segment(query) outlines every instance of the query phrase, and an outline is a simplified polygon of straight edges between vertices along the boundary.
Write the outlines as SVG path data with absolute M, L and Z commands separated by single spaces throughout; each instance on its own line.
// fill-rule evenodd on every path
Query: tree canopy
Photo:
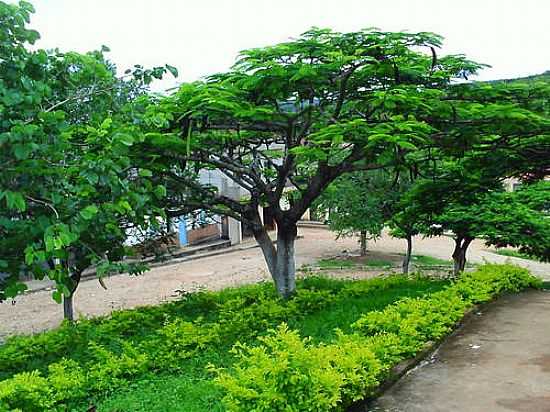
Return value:
M 147 69 L 138 65 L 118 77 L 115 66 L 104 57 L 108 48 L 84 54 L 31 48 L 40 35 L 27 27 L 33 9 L 29 3 L 11 4 L 0 2 L 0 205 L 0 298 L 11 297 L 22 290 L 21 275 L 48 276 L 59 286 L 53 297 L 71 297 L 83 270 L 94 265 L 100 274 L 116 270 L 136 270 L 121 262 L 128 228 L 155 228 L 161 219 L 201 210 L 234 218 L 250 229 L 260 246 L 280 296 L 289 297 L 295 290 L 294 244 L 298 219 L 334 181 L 355 197 L 350 199 L 362 217 L 342 212 L 340 228 L 378 233 L 388 217 L 395 232 L 409 239 L 416 233 L 432 234 L 450 229 L 459 243 L 458 268 L 464 263 L 466 247 L 474 237 L 483 236 L 496 245 L 511 244 L 543 257 L 546 221 L 526 218 L 533 210 L 541 217 L 547 209 L 534 207 L 537 184 L 515 195 L 501 193 L 501 180 L 513 176 L 531 184 L 549 175 L 549 85 L 547 81 L 471 83 L 469 77 L 485 66 L 460 55 L 439 56 L 442 37 L 432 33 L 385 32 L 372 28 L 349 33 L 313 28 L 292 41 L 243 51 L 232 69 L 193 83 L 186 83 L 168 97 L 148 93 L 149 82 L 169 72 L 177 76 L 177 70 L 169 65 Z M 392 212 L 378 206 L 373 193 L 385 191 L 372 184 L 375 175 L 384 176 L 382 187 L 406 172 L 416 184 L 399 202 L 391 197 Z M 228 192 L 199 179 L 204 170 L 217 170 L 239 190 Z M 505 235 L 492 229 L 505 227 L 495 212 L 501 207 L 523 224 Z M 262 222 L 260 208 L 269 208 L 278 228 L 275 246 Z M 534 230 L 541 234 L 536 243 L 525 237 Z M 525 205 L 511 211 L 509 204 Z M 354 226 L 361 220 L 366 226 Z
M 160 202 L 166 190 L 152 179 L 152 172 L 134 155 L 141 138 L 138 126 L 132 124 L 128 103 L 146 91 L 152 77 L 161 77 L 170 67 L 160 67 L 148 70 L 136 66 L 124 79 L 117 77 L 115 67 L 104 58 L 105 49 L 85 54 L 34 49 L 29 48 L 39 37 L 38 33 L 26 27 L 33 9 L 29 3 L 22 2 L 18 5 L 0 3 L 0 187 L 0 269 L 2 273 L 0 299 L 12 297 L 25 288 L 20 276 L 48 277 L 56 282 L 57 289 L 53 294 L 56 300 L 72 297 L 82 271 L 94 265 L 100 277 L 111 271 L 139 271 L 143 268 L 120 263 L 121 258 L 128 253 L 124 246 L 129 227 L 147 228 L 158 223 L 155 217 L 163 214 Z
M 164 170 L 165 177 L 181 184 L 183 209 L 172 211 L 179 214 L 194 207 L 234 217 L 250 228 L 261 247 L 280 294 L 286 296 L 294 292 L 294 240 L 296 236 L 296 223 L 311 204 L 335 178 L 347 172 L 380 169 L 404 162 L 431 139 L 436 130 L 428 121 L 441 107 L 445 89 L 454 78 L 466 77 L 482 66 L 461 56 L 438 56 L 435 49 L 441 45 L 441 37 L 431 33 L 393 33 L 370 29 L 349 33 L 314 28 L 295 40 L 273 46 L 244 51 L 232 69 L 202 81 L 183 85 L 174 95 L 160 100 L 148 109 L 143 119 L 151 125 L 148 139 L 153 153 L 169 164 Z M 197 182 L 193 177 L 194 172 L 205 169 L 217 169 L 244 191 L 243 199 L 235 199 Z M 261 222 L 258 206 L 271 207 L 278 229 L 277 248 L 272 244 Z M 289 207 L 282 208 L 281 199 L 288 187 L 296 192 Z

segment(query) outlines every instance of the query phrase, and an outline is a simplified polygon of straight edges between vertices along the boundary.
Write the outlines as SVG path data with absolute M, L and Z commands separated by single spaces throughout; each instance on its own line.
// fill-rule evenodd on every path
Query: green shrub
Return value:
M 130 344 L 126 343 L 123 344 L 122 353 L 118 355 L 98 344 L 91 342 L 89 346 L 90 350 L 93 354 L 95 361 L 86 365 L 87 369 L 87 380 L 89 389 L 93 391 L 104 391 L 121 386 L 127 383 L 129 379 L 144 372 L 148 369 L 150 361 L 148 356 L 144 353 L 141 353 Z
M 388 307 L 382 311 L 375 311 L 367 313 L 351 326 L 365 335 L 373 335 L 387 333 L 399 336 L 404 352 L 412 356 L 428 341 L 439 340 L 449 332 L 457 321 L 461 319 L 465 311 L 471 304 L 461 299 L 453 288 L 431 294 L 429 298 L 404 299 L 395 304 Z
M 374 351 L 372 345 L 367 344 L 366 340 L 356 335 L 347 335 L 339 332 L 335 343 L 328 345 L 322 345 L 317 348 L 311 349 L 320 351 L 323 357 L 330 359 L 331 364 L 343 377 L 344 383 L 341 389 L 341 395 L 342 405 L 348 405 L 352 402 L 363 398 L 366 392 L 370 391 L 377 387 L 379 383 L 378 378 L 384 370 L 384 365 L 376 356 Z
M 299 289 L 292 299 L 293 304 L 296 306 L 296 313 L 306 314 L 315 312 L 320 310 L 333 303 L 337 298 L 336 294 L 329 290 L 303 289 Z
M 62 359 L 61 361 L 49 365 L 47 380 L 53 394 L 54 400 L 58 403 L 72 401 L 85 397 L 87 393 L 87 384 L 88 382 L 84 370 L 73 360 Z
M 204 350 L 211 345 L 219 345 L 221 340 L 220 325 L 215 323 L 201 324 L 200 320 L 193 322 L 184 321 L 180 319 L 166 323 L 158 332 L 156 336 L 145 344 L 143 350 L 147 353 L 151 354 L 153 370 L 179 370 L 182 361 L 196 355 L 198 351 Z
M 508 264 L 499 265 L 497 264 L 485 264 L 473 272 L 467 272 L 463 273 L 460 279 L 454 286 L 459 293 L 466 299 L 474 303 L 481 303 L 491 300 L 494 296 L 504 292 L 517 292 L 528 287 L 540 288 L 543 285 L 541 279 L 532 276 L 528 270 L 514 265 Z
M 368 312 L 351 326 L 357 332 L 348 336 L 339 332 L 335 341 L 328 345 L 313 345 L 309 339 L 301 339 L 297 331 L 292 331 L 284 324 L 267 336 L 259 339 L 259 346 L 241 345 L 234 346 L 238 361 L 230 371 L 219 371 L 215 381 L 226 392 L 223 401 L 228 410 L 235 412 L 256 411 L 326 411 L 341 410 L 352 402 L 369 395 L 397 362 L 418 352 L 429 342 L 439 340 L 448 334 L 472 304 L 487 301 L 504 292 L 516 292 L 528 287 L 539 287 L 541 283 L 524 269 L 509 265 L 484 265 L 474 272 L 464 274 L 458 281 L 445 289 L 422 298 L 405 298 L 379 311 Z M 384 281 L 380 280 L 364 287 L 350 286 L 346 292 L 353 295 L 369 288 L 384 287 Z M 387 280 L 388 284 L 404 281 L 400 277 Z
M 226 390 L 227 394 L 223 399 L 228 411 L 268 411 L 273 412 L 289 410 L 287 405 L 291 405 L 294 411 L 311 411 L 328 410 L 336 406 L 341 400 L 341 389 L 344 384 L 344 377 L 333 365 L 323 350 L 311 350 L 308 346 L 308 339 L 301 339 L 297 332 L 288 330 L 287 326 L 283 324 L 275 331 L 259 339 L 262 345 L 253 347 L 242 344 L 236 345 L 233 350 L 238 359 L 232 374 L 221 372 L 215 381 Z
M 446 282 L 436 282 L 425 279 L 395 276 L 364 281 L 345 281 L 313 276 L 300 282 L 298 293 L 287 301 L 279 300 L 271 284 L 250 285 L 242 288 L 185 295 L 180 302 L 113 313 L 111 317 L 85 320 L 37 335 L 11 338 L 0 349 L 0 411 L 61 411 L 78 409 L 83 401 L 128 386 L 131 381 L 156 373 L 192 373 L 193 379 L 209 384 L 204 368 L 209 361 L 228 366 L 236 360 L 235 367 L 220 371 L 216 381 L 225 391 L 224 403 L 233 411 L 266 410 L 312 410 L 317 411 L 338 410 L 371 392 L 397 362 L 421 350 L 427 342 L 442 339 L 472 304 L 489 300 L 500 293 L 541 285 L 526 270 L 509 265 L 486 265 L 471 273 L 464 274 L 460 280 L 441 291 Z M 308 322 L 330 325 L 330 334 L 317 333 L 317 328 L 305 329 L 325 343 L 318 344 L 312 339 L 301 339 L 298 333 L 282 327 L 265 335 L 267 331 L 287 320 L 301 329 Z M 227 353 L 237 339 L 245 343 L 235 347 L 234 358 Z M 336 326 L 353 333 L 332 333 Z M 396 301 L 401 296 L 414 296 Z M 426 296 L 426 291 L 438 291 Z
M 0 409 L 12 411 L 37 412 L 48 411 L 53 410 L 56 401 L 53 395 L 53 391 L 49 384 L 48 380 L 42 376 L 38 371 L 26 372 L 15 375 L 10 379 L 0 382 Z

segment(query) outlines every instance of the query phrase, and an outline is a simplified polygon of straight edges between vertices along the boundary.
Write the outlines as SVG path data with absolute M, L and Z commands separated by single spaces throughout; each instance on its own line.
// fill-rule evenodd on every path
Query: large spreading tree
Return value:
M 170 181 L 169 186 L 179 190 L 181 208 L 170 211 L 176 214 L 199 208 L 238 219 L 252 231 L 262 250 L 272 277 L 281 296 L 287 297 L 295 291 L 294 245 L 298 220 L 329 184 L 344 173 L 387 168 L 403 162 L 421 146 L 431 141 L 437 130 L 428 121 L 443 105 L 439 102 L 452 79 L 467 77 L 481 66 L 461 56 L 438 57 L 436 51 L 442 39 L 433 33 L 398 33 L 370 30 L 348 33 L 339 33 L 322 29 L 312 29 L 295 40 L 273 46 L 244 51 L 233 68 L 227 72 L 212 76 L 205 81 L 185 84 L 173 95 L 149 107 L 143 121 L 151 126 L 148 139 L 153 160 L 163 159 L 165 167 L 156 171 Z M 195 179 L 196 171 L 216 168 L 243 190 L 244 196 L 235 199 Z M 270 207 L 277 226 L 277 239 L 274 245 L 262 223 L 259 207 Z M 281 200 L 289 189 L 294 191 L 289 205 L 285 207 Z
M 451 85 L 439 103 L 440 107 L 430 119 L 430 124 L 438 130 L 433 136 L 432 144 L 421 148 L 430 161 L 415 165 L 415 174 L 418 180 L 410 193 L 404 196 L 392 221 L 417 233 L 429 235 L 451 234 L 455 242 L 455 247 L 452 253 L 455 273 L 464 270 L 468 247 L 475 238 L 484 238 L 488 244 L 507 244 L 502 239 L 507 239 L 510 245 L 536 250 L 537 257 L 545 258 L 544 243 L 536 248 L 533 239 L 545 237 L 545 218 L 541 211 L 523 206 L 513 209 L 509 205 L 521 205 L 525 191 L 515 195 L 504 193 L 504 181 L 510 177 L 526 183 L 534 183 L 548 176 L 550 171 L 550 120 L 549 115 L 550 83 L 543 77 L 528 80 L 462 83 Z M 539 230 L 533 230 L 535 222 L 540 223 Z M 549 192 L 541 190 L 541 196 Z

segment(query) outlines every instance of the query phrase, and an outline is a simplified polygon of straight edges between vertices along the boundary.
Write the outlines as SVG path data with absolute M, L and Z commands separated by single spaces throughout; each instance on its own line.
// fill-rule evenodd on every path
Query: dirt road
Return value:
M 259 248 L 252 248 L 215 256 L 154 268 L 142 276 L 132 277 L 125 275 L 114 276 L 105 280 L 108 290 L 103 290 L 95 279 L 82 282 L 75 296 L 75 307 L 78 316 L 95 316 L 109 313 L 114 310 L 158 303 L 177 298 L 179 290 L 191 291 L 203 287 L 210 289 L 216 289 L 269 279 L 265 264 Z M 0 338 L 14 334 L 27 334 L 54 327 L 62 321 L 62 308 L 51 299 L 51 291 L 40 291 L 18 297 L 14 302 L 5 302 L 0 304 Z M 297 266 L 313 263 L 320 258 L 333 256 L 345 250 L 353 251 L 358 249 L 357 241 L 350 238 L 335 240 L 334 234 L 324 228 L 300 228 L 299 232 L 303 237 L 297 240 Z M 431 239 L 416 239 L 414 253 L 448 259 L 452 250 L 452 241 L 447 237 Z M 385 236 L 377 242 L 369 244 L 370 249 L 381 256 L 404 252 L 405 241 Z M 508 258 L 483 251 L 485 247 L 479 242 L 473 243 L 469 255 L 470 261 L 481 262 L 485 259 L 497 262 L 503 262 Z M 510 260 L 528 266 L 536 274 L 550 279 L 550 265 L 510 258 Z

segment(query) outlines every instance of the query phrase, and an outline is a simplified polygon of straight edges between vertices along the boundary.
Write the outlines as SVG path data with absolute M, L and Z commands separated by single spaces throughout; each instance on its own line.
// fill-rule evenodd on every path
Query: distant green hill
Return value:
M 486 83 L 506 83 L 525 82 L 546 81 L 550 81 L 550 70 L 548 70 L 543 73 L 524 77 L 513 78 L 509 79 L 504 79 L 494 80 L 483 82 Z

